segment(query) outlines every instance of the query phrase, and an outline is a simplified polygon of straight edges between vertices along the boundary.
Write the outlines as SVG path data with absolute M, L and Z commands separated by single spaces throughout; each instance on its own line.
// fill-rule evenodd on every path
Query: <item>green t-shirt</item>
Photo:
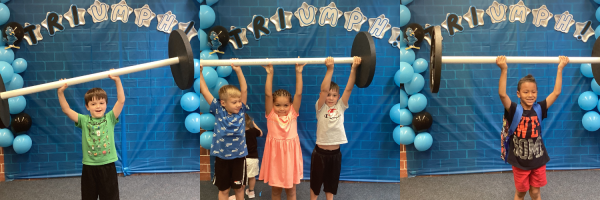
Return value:
M 93 118 L 89 115 L 78 114 L 78 122 L 74 124 L 82 130 L 82 144 L 83 156 L 82 163 L 86 165 L 102 165 L 114 162 L 118 160 L 117 154 L 114 141 L 114 130 L 115 124 L 119 121 L 114 115 L 113 111 L 110 111 L 101 118 Z

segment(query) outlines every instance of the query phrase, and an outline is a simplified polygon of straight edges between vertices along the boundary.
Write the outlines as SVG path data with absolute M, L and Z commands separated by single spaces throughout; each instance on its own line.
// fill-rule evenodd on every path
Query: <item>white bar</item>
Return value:
M 228 60 L 224 59 L 214 60 L 201 60 L 200 63 L 203 66 L 230 66 L 232 63 L 237 66 L 253 66 L 266 65 L 270 63 L 274 65 L 295 65 L 296 63 L 301 64 L 324 64 L 326 58 L 279 58 L 275 59 L 250 59 Z M 334 57 L 334 63 L 339 64 L 344 64 L 344 63 L 348 64 L 353 62 L 353 57 Z
M 15 90 L 0 93 L 0 98 L 4 99 L 45 91 L 62 87 L 66 83 L 70 86 L 102 79 L 107 78 L 109 74 L 114 76 L 118 76 L 146 70 L 166 66 L 168 66 L 179 63 L 179 58 L 177 57 L 156 61 L 112 70 L 91 74 L 68 79 L 65 80 L 52 82 L 34 86 L 32 86 Z
M 496 58 L 498 57 L 492 56 L 442 56 L 442 64 L 455 63 L 496 63 Z M 506 62 L 509 63 L 559 63 L 559 57 L 539 57 L 517 56 L 506 56 Z M 600 63 L 600 57 L 569 57 L 569 63 Z

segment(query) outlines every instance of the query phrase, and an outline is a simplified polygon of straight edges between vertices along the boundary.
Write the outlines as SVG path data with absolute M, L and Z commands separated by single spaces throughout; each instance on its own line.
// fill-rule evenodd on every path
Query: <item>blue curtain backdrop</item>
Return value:
M 345 127 L 349 143 L 341 146 L 343 160 L 340 180 L 379 182 L 399 182 L 399 146 L 393 141 L 392 132 L 396 126 L 389 117 L 390 108 L 399 102 L 399 91 L 393 80 L 394 73 L 399 69 L 399 49 L 391 46 L 388 42 L 392 31 L 387 31 L 383 39 L 374 38 L 377 54 L 377 67 L 372 84 L 367 88 L 354 87 L 345 116 Z M 220 59 L 239 58 L 281 58 L 308 57 L 349 57 L 353 40 L 357 32 L 348 32 L 343 28 L 344 18 L 340 18 L 337 27 L 313 25 L 301 28 L 295 16 L 292 20 L 292 29 L 277 32 L 272 24 L 268 25 L 272 34 L 263 37 L 258 41 L 254 39 L 251 32 L 246 32 L 249 42 L 243 49 L 235 50 L 229 45 L 225 55 L 219 55 Z M 342 0 L 325 1 L 319 0 L 287 0 L 283 1 L 271 0 L 228 1 L 222 0 L 213 6 L 217 17 L 215 24 L 226 27 L 234 26 L 245 29 L 252 21 L 253 14 L 271 18 L 279 7 L 294 13 L 305 2 L 318 8 L 326 6 L 333 1 L 342 12 L 354 10 L 357 6 L 369 18 L 375 18 L 383 14 L 389 19 L 392 26 L 399 27 L 399 2 L 395 0 L 374 1 Z M 316 142 L 316 126 L 315 105 L 326 70 L 325 65 L 309 65 L 304 68 L 303 74 L 304 90 L 298 121 L 298 129 L 303 157 L 305 181 L 310 178 L 310 158 Z M 248 84 L 248 104 L 251 108 L 249 115 L 254 118 L 257 124 L 266 134 L 258 140 L 259 157 L 261 161 L 267 134 L 264 103 L 264 86 L 266 79 L 266 71 L 260 66 L 246 66 L 242 68 Z M 285 89 L 293 93 L 295 92 L 295 72 L 293 66 L 275 66 L 273 89 Z M 340 85 L 341 89 L 345 88 L 350 72 L 350 64 L 336 64 L 332 81 Z M 236 76 L 232 74 L 228 80 L 230 84 L 240 86 Z M 368 31 L 368 21 L 362 25 L 361 31 Z
M 169 67 L 155 69 L 121 76 L 126 96 L 126 104 L 120 117 L 120 121 L 115 128 L 115 140 L 119 159 L 116 163 L 118 172 L 133 173 L 188 172 L 199 171 L 199 135 L 190 133 L 186 129 L 183 122 L 188 113 L 182 109 L 179 103 L 181 96 L 185 93 L 193 90 L 182 91 L 174 84 Z M 138 27 L 135 23 L 135 14 L 131 14 L 127 23 L 107 21 L 94 23 L 91 16 L 86 13 L 84 26 L 70 27 L 67 20 L 62 20 L 66 30 L 49 37 L 47 30 L 42 27 L 43 40 L 33 47 L 22 41 L 20 50 L 14 50 L 16 58 L 25 58 L 28 63 L 28 68 L 22 75 L 24 79 L 25 87 L 108 70 L 167 58 L 168 34 L 156 30 L 157 20 L 153 20 L 150 27 Z M 62 113 L 57 97 L 56 89 L 26 96 L 27 106 L 24 112 L 32 117 L 33 125 L 27 134 L 32 138 L 33 146 L 29 152 L 21 155 L 15 154 L 11 147 L 5 148 L 5 168 L 7 180 L 16 179 L 80 176 L 82 167 L 81 130 L 75 127 L 73 122 Z M 11 16 L 9 22 L 40 24 L 46 18 L 46 13 L 54 11 L 61 15 L 67 12 L 72 4 L 87 10 L 94 1 L 86 0 L 56 0 L 52 1 L 11 1 L 6 4 L 10 8 Z M 198 21 L 198 2 L 189 0 L 153 1 L 129 0 L 126 4 L 135 9 L 148 4 L 154 13 L 161 14 L 171 11 L 176 15 L 179 22 Z M 66 90 L 65 95 L 72 109 L 83 114 L 89 114 L 85 107 L 83 97 L 86 91 L 94 87 L 102 87 L 109 96 L 107 110 L 111 110 L 116 100 L 116 89 L 113 81 L 109 79 L 71 86 Z M 199 40 L 195 38 L 191 42 L 196 58 L 199 54 Z M 117 0 L 105 0 L 101 2 L 111 5 L 120 2 Z
M 434 142 L 430 150 L 421 152 L 416 150 L 412 144 L 407 146 L 408 170 L 409 176 L 490 172 L 511 170 L 511 166 L 500 159 L 500 132 L 502 124 L 503 107 L 498 96 L 498 84 L 500 69 L 494 64 L 444 64 L 440 92 L 432 95 L 427 87 L 424 93 L 430 102 L 426 110 L 432 114 L 434 121 L 431 132 Z M 560 55 L 575 57 L 591 55 L 593 45 L 596 40 L 593 36 L 585 43 L 574 38 L 575 24 L 568 33 L 554 31 L 555 19 L 550 20 L 547 27 L 536 27 L 532 24 L 533 16 L 528 14 L 526 23 L 504 21 L 494 25 L 487 14 L 484 17 L 485 25 L 469 29 L 468 23 L 463 20 L 461 25 L 466 28 L 452 37 L 443 29 L 443 55 L 454 56 L 543 56 L 556 57 Z M 600 152 L 598 131 L 590 133 L 584 129 L 581 122 L 584 112 L 577 104 L 578 96 L 585 91 L 591 91 L 590 86 L 591 78 L 584 77 L 579 70 L 580 64 L 568 64 L 563 71 L 562 92 L 560 96 L 548 111 L 548 118 L 542 122 L 542 135 L 551 160 L 547 165 L 548 170 L 592 169 L 600 167 L 599 156 Z M 407 6 L 412 14 L 410 22 L 424 24 L 440 25 L 445 19 L 447 13 L 455 13 L 460 16 L 464 15 L 471 5 L 485 10 L 492 4 L 493 0 L 477 1 L 437 1 L 417 0 Z M 536 78 L 538 89 L 538 101 L 545 99 L 553 90 L 556 76 L 557 64 L 509 64 L 507 91 L 512 101 L 519 102 L 516 93 L 518 80 L 529 73 Z M 595 15 L 598 4 L 588 0 L 569 1 L 547 0 L 534 0 L 524 2 L 529 9 L 536 9 L 544 5 L 555 15 L 568 11 L 572 14 L 576 22 L 592 21 L 592 29 L 599 25 Z M 417 51 L 417 58 L 429 58 L 429 45 L 423 45 L 427 47 Z M 498 2 L 509 6 L 519 2 L 514 0 L 499 0 Z

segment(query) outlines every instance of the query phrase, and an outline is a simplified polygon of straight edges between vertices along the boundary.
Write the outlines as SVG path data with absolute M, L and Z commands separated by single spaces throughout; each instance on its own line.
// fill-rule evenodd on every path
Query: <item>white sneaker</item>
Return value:
M 229 200 L 236 200 L 236 196 L 234 195 L 233 195 L 229 197 Z
M 255 198 L 255 192 L 253 191 L 249 191 L 249 189 L 246 190 L 246 195 L 251 199 Z

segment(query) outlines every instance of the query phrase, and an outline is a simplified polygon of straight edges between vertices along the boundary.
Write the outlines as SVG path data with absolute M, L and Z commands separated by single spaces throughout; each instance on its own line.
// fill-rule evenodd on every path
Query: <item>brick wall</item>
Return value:
M 406 152 L 406 148 L 405 146 L 401 144 L 400 147 L 400 178 L 405 178 L 408 176 L 407 169 L 407 163 Z
M 200 147 L 200 180 L 203 181 L 211 180 L 211 165 L 212 163 L 210 161 L 210 152 L 202 147 Z M 200 134 L 202 134 L 203 131 L 202 130 Z

